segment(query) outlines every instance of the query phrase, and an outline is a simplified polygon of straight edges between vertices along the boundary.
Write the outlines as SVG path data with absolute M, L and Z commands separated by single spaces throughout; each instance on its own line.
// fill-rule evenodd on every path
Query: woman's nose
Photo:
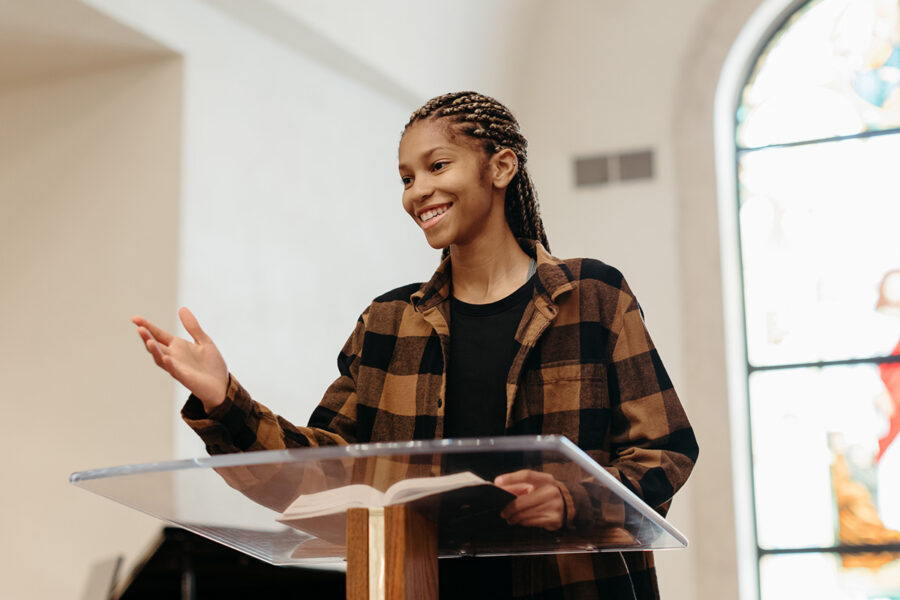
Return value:
M 412 197 L 417 201 L 428 199 L 434 193 L 434 187 L 429 177 L 417 177 L 414 181 L 413 185 L 411 189 Z

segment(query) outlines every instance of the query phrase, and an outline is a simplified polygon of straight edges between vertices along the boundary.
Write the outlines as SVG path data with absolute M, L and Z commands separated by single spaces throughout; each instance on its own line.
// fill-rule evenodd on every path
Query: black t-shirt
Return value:
M 506 382 L 516 348 L 514 337 L 527 305 L 533 294 L 534 282 L 532 277 L 521 287 L 505 298 L 488 304 L 468 304 L 451 296 L 450 303 L 450 351 L 444 429 L 444 438 L 501 436 L 505 431 L 506 407 Z
M 450 334 L 450 351 L 444 429 L 444 438 L 503 436 L 505 432 L 506 408 L 506 382 L 516 348 L 514 337 L 527 305 L 533 294 L 534 277 L 506 298 L 493 303 L 478 305 L 466 303 L 451 297 Z M 439 563 L 440 598 L 492 599 L 507 597 L 511 584 L 511 565 L 509 557 L 443 559 Z M 470 469 L 489 480 L 504 470 L 502 465 L 482 463 L 472 465 L 471 456 L 459 462 L 448 456 L 447 468 L 451 471 Z

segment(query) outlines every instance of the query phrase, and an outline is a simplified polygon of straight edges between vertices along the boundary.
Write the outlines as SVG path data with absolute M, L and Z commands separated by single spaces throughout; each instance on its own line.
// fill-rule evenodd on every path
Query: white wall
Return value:
M 561 256 L 594 256 L 622 269 L 642 304 L 653 336 L 676 383 L 681 379 L 680 318 L 681 287 L 677 274 L 677 203 L 673 180 L 672 134 L 673 98 L 682 52 L 689 39 L 687 33 L 709 0 L 684 2 L 606 3 L 569 0 L 546 8 L 542 26 L 533 39 L 529 74 L 519 116 L 530 140 L 530 168 L 539 188 L 541 203 L 554 253 Z M 651 180 L 575 189 L 573 159 L 577 156 L 618 152 L 652 147 L 656 156 L 656 176 Z
M 475 90 L 498 98 L 505 102 L 518 100 L 531 65 L 528 60 L 534 32 L 542 25 L 539 20 L 548 5 L 538 0 L 455 0 L 452 6 L 414 0 L 380 0 L 376 2 L 361 2 L 357 0 L 268 0 L 270 4 L 299 20 L 357 57 L 385 77 L 424 99 L 443 93 L 464 90 Z M 217 1 L 218 6 L 236 3 Z

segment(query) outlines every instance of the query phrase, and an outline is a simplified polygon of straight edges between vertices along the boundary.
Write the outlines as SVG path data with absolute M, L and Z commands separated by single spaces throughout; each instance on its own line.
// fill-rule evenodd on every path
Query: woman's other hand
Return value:
M 549 474 L 527 469 L 497 476 L 494 481 L 495 485 L 518 496 L 505 507 L 500 516 L 510 524 L 544 528 L 554 532 L 562 527 L 565 517 L 565 506 L 561 491 L 558 486 L 554 477 Z
M 183 306 L 178 312 L 181 322 L 194 341 L 190 342 L 169 333 L 139 316 L 132 317 L 132 321 L 137 327 L 138 333 L 157 365 L 167 372 L 200 399 L 207 413 L 224 401 L 228 382 L 228 373 L 224 359 L 213 342 L 200 326 L 194 315 Z

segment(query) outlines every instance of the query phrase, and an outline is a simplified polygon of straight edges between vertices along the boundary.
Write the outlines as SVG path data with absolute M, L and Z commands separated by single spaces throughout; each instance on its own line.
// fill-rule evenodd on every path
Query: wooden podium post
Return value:
M 437 524 L 405 506 L 388 506 L 383 508 L 367 509 L 349 509 L 347 513 L 347 600 L 438 600 L 437 533 Z

